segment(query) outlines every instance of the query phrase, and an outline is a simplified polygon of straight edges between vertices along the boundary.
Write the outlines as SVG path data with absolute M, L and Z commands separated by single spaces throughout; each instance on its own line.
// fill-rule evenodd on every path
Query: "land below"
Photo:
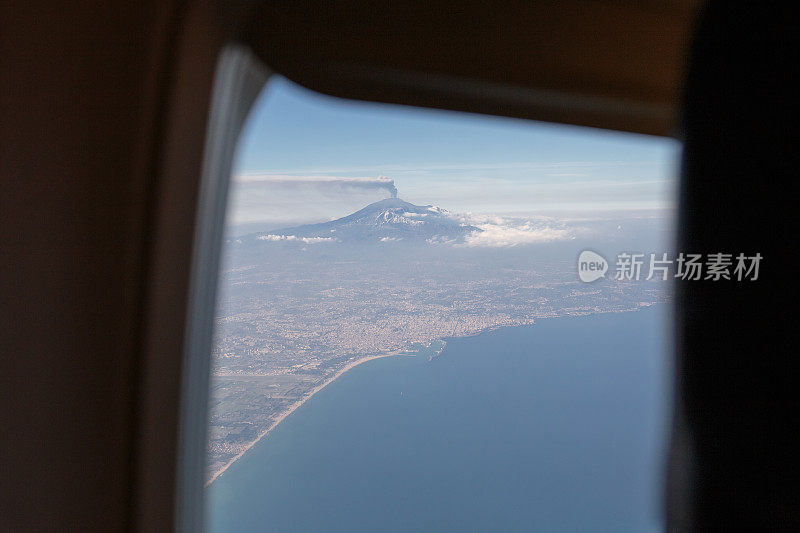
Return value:
M 442 347 L 440 339 L 466 336 L 501 327 L 526 325 L 543 318 L 630 311 L 669 299 L 666 283 L 605 280 L 588 285 L 577 280 L 573 265 L 565 261 L 539 261 L 527 268 L 495 268 L 476 261 L 463 260 L 446 263 L 429 258 L 398 262 L 335 259 L 321 266 L 316 258 L 234 266 L 224 272 L 222 305 L 217 320 L 217 336 L 212 379 L 210 433 L 206 477 L 208 484 L 318 391 L 355 365 L 377 358 L 403 354 L 431 357 Z

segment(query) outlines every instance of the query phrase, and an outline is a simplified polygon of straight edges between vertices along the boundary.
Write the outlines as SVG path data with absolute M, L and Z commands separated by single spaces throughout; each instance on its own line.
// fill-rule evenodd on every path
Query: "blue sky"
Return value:
M 297 223 L 330 219 L 347 214 L 367 203 L 386 197 L 387 191 L 373 187 L 339 186 L 330 177 L 371 179 L 381 176 L 393 179 L 401 198 L 417 204 L 436 204 L 452 211 L 482 213 L 525 213 L 571 211 L 597 211 L 670 208 L 674 204 L 675 172 L 679 145 L 675 140 L 487 116 L 342 100 L 313 93 L 280 78 L 273 78 L 256 101 L 241 138 L 235 164 L 229 219 L 232 224 L 262 221 Z

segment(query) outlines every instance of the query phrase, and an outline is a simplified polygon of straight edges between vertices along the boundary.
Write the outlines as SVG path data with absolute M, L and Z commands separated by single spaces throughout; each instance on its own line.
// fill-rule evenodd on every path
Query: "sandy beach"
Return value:
M 271 432 L 275 427 L 304 403 L 335 380 L 346 372 L 359 365 L 372 360 L 400 355 L 415 356 L 415 354 L 407 354 L 403 352 L 406 350 L 398 350 L 390 353 L 368 356 L 349 363 L 324 382 L 308 392 L 301 398 L 292 404 L 287 410 L 283 412 L 269 425 L 267 429 L 260 433 L 257 438 L 246 446 L 240 453 L 235 456 L 218 471 L 205 483 L 205 487 L 209 485 L 223 473 L 235 462 L 240 458 L 265 436 Z

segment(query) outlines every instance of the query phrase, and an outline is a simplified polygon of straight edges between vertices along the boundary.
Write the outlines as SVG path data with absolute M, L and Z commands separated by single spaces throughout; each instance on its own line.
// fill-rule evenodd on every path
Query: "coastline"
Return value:
M 408 353 L 406 347 L 387 353 L 368 356 L 350 362 L 325 381 L 310 391 L 290 406 L 287 410 L 282 413 L 263 431 L 239 453 L 232 458 L 204 484 L 204 488 L 209 486 L 234 463 L 246 453 L 257 443 L 268 434 L 282 421 L 313 396 L 346 372 L 363 363 L 377 359 L 395 356 L 407 356 L 414 357 L 419 354 Z M 555 318 L 580 317 L 592 315 L 613 314 L 639 311 L 644 308 L 648 308 L 663 302 L 656 302 L 631 308 L 605 311 L 588 311 L 571 314 L 541 317 L 519 324 L 490 326 L 466 335 L 442 337 L 438 339 L 443 344 L 437 353 L 437 357 L 445 348 L 448 340 L 473 337 L 489 332 L 511 327 L 520 327 L 532 325 L 538 321 Z
M 416 356 L 416 354 L 408 354 L 403 350 L 398 350 L 388 353 L 369 356 L 350 362 L 325 381 L 307 393 L 291 405 L 287 410 L 283 412 L 263 431 L 239 453 L 231 459 L 207 481 L 205 482 L 204 487 L 208 487 L 234 463 L 246 453 L 257 443 L 268 434 L 281 422 L 303 404 L 328 385 L 345 373 L 355 367 L 366 362 L 378 359 L 400 355 L 407 356 Z
M 523 505 L 508 514 L 522 531 L 541 518 L 542 529 L 580 529 L 607 519 L 612 530 L 620 522 L 619 508 L 628 512 L 631 493 L 638 499 L 633 514 L 657 516 L 657 509 L 651 505 L 662 472 L 658 469 L 658 427 L 650 422 L 665 414 L 664 362 L 669 356 L 660 325 L 665 310 L 645 309 L 632 312 L 601 314 L 544 321 L 529 326 L 500 328 L 472 338 L 453 341 L 439 360 L 429 365 L 422 357 L 370 364 L 345 377 L 265 441 L 207 492 L 213 527 L 221 532 L 264 528 L 264 524 L 301 526 L 311 531 L 324 531 L 338 508 L 359 508 L 358 502 L 380 498 L 379 506 L 337 516 L 337 525 L 349 531 L 379 529 L 385 522 L 385 508 L 399 516 L 413 516 L 414 523 L 455 524 L 464 531 L 478 523 L 490 528 L 508 507 L 508 472 L 530 467 L 530 476 L 511 476 L 517 494 L 533 494 L 542 508 L 559 509 L 558 513 L 542 513 Z M 487 460 L 475 462 L 465 483 L 467 493 L 474 488 L 473 479 L 488 480 L 488 491 L 477 490 L 492 508 L 480 507 L 473 516 L 464 516 L 464 508 L 446 500 L 431 506 L 431 494 L 446 494 L 452 487 L 452 449 L 467 442 L 467 454 L 475 452 Z M 655 523 L 650 518 L 625 523 L 646 530 Z M 614 498 L 598 504 L 596 486 L 614 487 L 601 495 Z M 615 468 L 585 469 L 587 461 L 605 465 L 610 459 Z M 629 468 L 616 466 L 629 463 L 643 475 L 634 479 Z M 431 486 L 419 491 L 419 479 L 431 480 Z M 636 409 L 618 413 L 620 405 L 637 405 Z M 564 478 L 586 482 L 561 484 Z M 554 430 L 542 436 L 542 425 Z M 398 483 L 380 483 L 387 477 Z M 494 415 L 474 417 L 468 413 Z M 541 445 L 543 436 L 552 440 Z M 519 440 L 520 446 L 506 446 Z

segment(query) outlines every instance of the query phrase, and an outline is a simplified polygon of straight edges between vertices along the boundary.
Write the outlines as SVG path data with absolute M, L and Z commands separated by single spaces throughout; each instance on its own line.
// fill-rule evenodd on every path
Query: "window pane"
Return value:
M 668 415 L 673 209 L 678 144 L 672 140 L 490 117 L 338 100 L 314 94 L 281 79 L 272 80 L 256 104 L 240 142 L 229 207 L 215 336 L 207 480 L 209 531 L 405 531 L 654 530 L 662 528 L 660 497 Z

